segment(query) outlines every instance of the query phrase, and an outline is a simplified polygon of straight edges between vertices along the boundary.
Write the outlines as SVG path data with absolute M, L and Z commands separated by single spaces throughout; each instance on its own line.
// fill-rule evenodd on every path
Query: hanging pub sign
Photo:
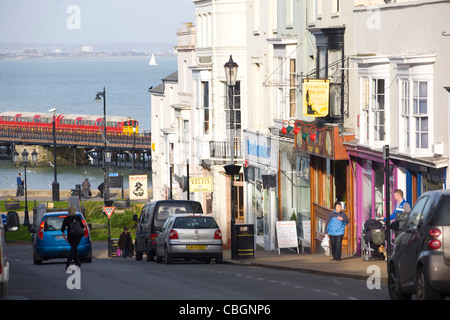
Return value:
M 329 111 L 329 79 L 304 79 L 303 84 L 303 113 L 305 116 L 318 117 L 324 117 L 328 115 Z

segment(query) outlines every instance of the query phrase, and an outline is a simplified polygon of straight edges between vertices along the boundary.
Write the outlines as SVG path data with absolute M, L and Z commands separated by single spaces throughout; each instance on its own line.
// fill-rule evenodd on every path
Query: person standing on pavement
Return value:
M 23 181 L 21 177 L 21 173 L 18 173 L 17 182 L 17 186 L 16 197 L 22 196 L 23 194 Z
M 64 240 L 70 244 L 71 248 L 67 259 L 66 268 L 67 270 L 72 260 L 79 268 L 81 265 L 78 256 L 77 249 L 85 230 L 80 215 L 76 215 L 76 207 L 72 205 L 69 208 L 68 212 L 68 216 L 64 218 L 62 225 L 61 230 Z M 67 228 L 67 235 L 64 233 Z M 79 229 L 77 225 L 77 224 L 79 224 Z
M 331 260 L 337 261 L 341 261 L 342 245 L 342 240 L 345 233 L 345 228 L 349 221 L 347 216 L 342 210 L 342 206 L 340 201 L 336 201 L 334 205 L 334 209 L 329 215 L 326 224 L 327 235 L 329 235 L 332 252 L 333 259 Z
M 396 219 L 396 214 L 398 213 L 409 212 L 411 211 L 411 207 L 409 203 L 403 198 L 404 196 L 403 191 L 400 189 L 396 189 L 394 192 L 394 199 L 397 201 L 395 209 L 393 212 L 390 216 L 390 221 L 392 221 Z M 383 219 L 386 220 L 386 218 Z
M 122 258 L 127 258 L 128 256 L 132 256 L 133 248 L 133 246 L 132 239 L 127 227 L 124 227 L 123 231 L 119 238 L 118 245 L 118 246 L 122 253 Z
M 90 189 L 91 185 L 87 178 L 82 182 L 82 190 L 84 198 L 85 199 L 91 198 L 90 197 L 91 193 Z

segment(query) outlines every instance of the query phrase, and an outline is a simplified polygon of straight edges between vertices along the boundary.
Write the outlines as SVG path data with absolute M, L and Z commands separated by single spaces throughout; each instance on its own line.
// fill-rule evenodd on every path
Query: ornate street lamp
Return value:
M 52 184 L 52 201 L 60 201 L 60 188 L 59 183 L 57 180 L 57 159 L 56 138 L 56 108 L 54 108 L 49 110 L 49 112 L 53 113 L 53 144 L 54 164 L 53 162 L 54 168 L 54 180 Z
M 237 259 L 237 244 L 235 230 L 235 214 L 234 210 L 235 204 L 234 193 L 234 177 L 239 173 L 241 166 L 235 165 L 234 162 L 235 145 L 234 140 L 234 133 L 235 129 L 234 122 L 234 113 L 233 109 L 234 97 L 234 87 L 236 83 L 238 64 L 234 62 L 230 54 L 230 59 L 224 66 L 225 71 L 226 81 L 228 92 L 228 107 L 230 111 L 230 157 L 231 163 L 224 166 L 226 173 L 230 178 L 231 194 L 231 240 L 231 259 Z
M 102 92 L 97 92 L 95 99 L 96 103 L 100 103 L 103 97 L 103 107 L 104 115 L 103 119 L 104 135 L 104 188 L 104 205 L 109 207 L 109 165 L 111 161 L 111 152 L 107 150 L 107 140 L 106 117 L 106 92 L 105 87 L 104 87 Z
M 38 154 L 35 149 L 31 154 L 32 159 L 32 162 L 29 162 L 28 159 L 29 153 L 28 153 L 25 148 L 21 154 L 22 157 L 20 161 L 19 160 L 19 153 L 15 150 L 12 155 L 13 157 L 13 161 L 16 168 L 20 166 L 24 166 L 24 174 L 25 202 L 24 219 L 23 226 L 30 226 L 29 217 L 28 207 L 27 202 L 27 166 L 35 166 L 35 165 L 37 161 Z M 19 162 L 18 165 L 17 166 L 17 162 Z

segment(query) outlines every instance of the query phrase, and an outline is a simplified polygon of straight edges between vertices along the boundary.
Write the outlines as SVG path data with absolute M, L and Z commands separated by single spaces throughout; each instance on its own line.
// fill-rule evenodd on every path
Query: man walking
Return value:
M 16 197 L 24 196 L 23 195 L 23 181 L 21 177 L 21 173 L 18 173 L 17 182 L 17 186 Z

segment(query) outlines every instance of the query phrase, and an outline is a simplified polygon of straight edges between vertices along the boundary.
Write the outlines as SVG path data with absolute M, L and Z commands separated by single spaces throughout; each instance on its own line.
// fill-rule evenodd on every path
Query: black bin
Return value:
M 118 248 L 118 244 L 119 238 L 111 238 L 111 256 L 113 257 L 117 257 L 116 253 Z
M 71 196 L 77 196 L 80 201 L 81 199 L 81 189 L 75 188 L 77 189 L 71 189 Z
M 235 228 L 237 259 L 254 259 L 254 224 L 235 224 Z

